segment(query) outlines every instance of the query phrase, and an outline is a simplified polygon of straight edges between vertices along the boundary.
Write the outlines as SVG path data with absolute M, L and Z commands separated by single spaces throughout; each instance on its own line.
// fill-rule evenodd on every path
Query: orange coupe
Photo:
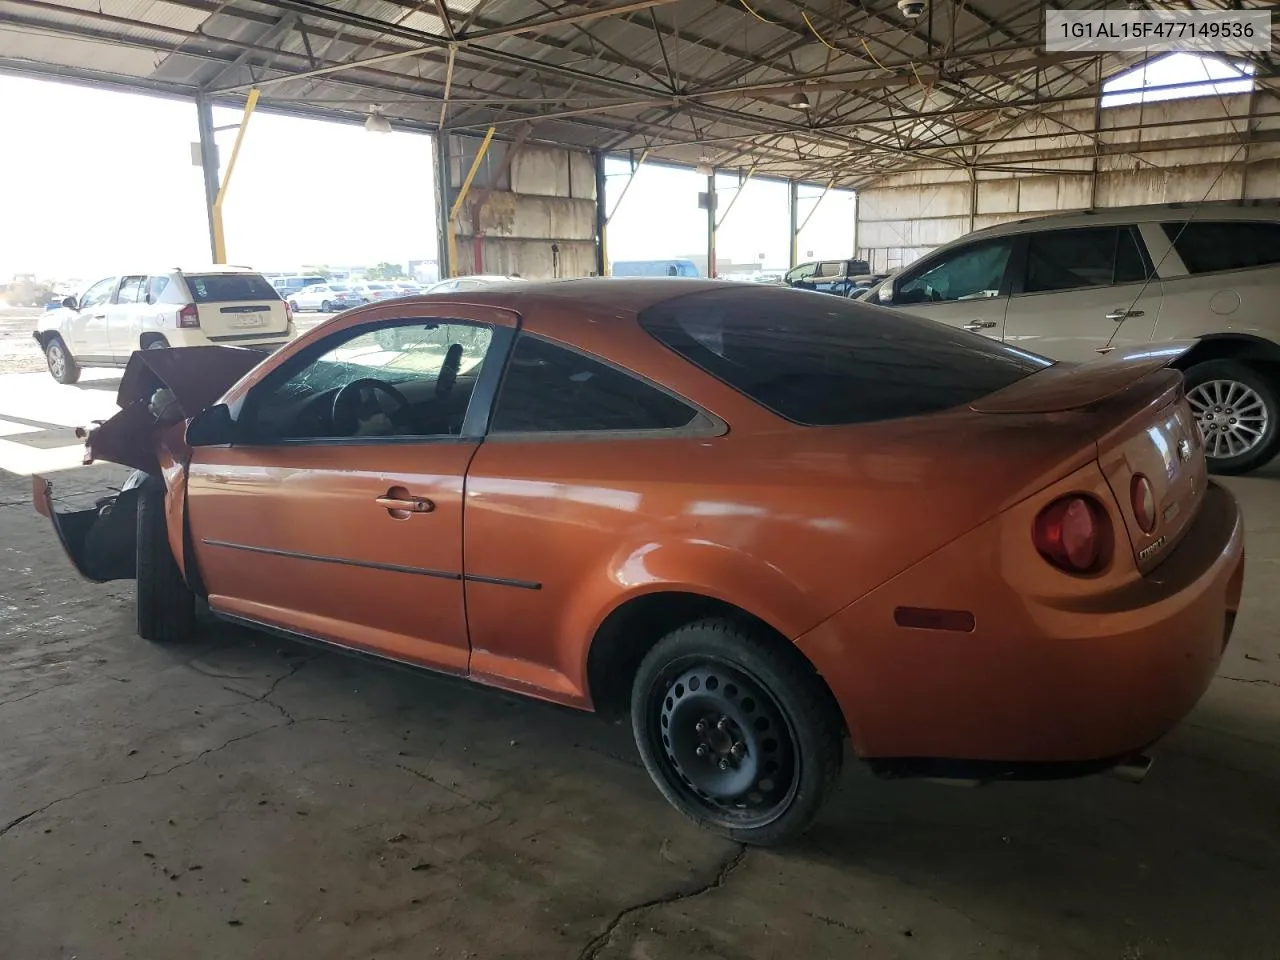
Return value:
M 138 468 L 119 496 L 81 513 L 54 514 L 49 484 L 37 477 L 36 498 L 80 572 L 94 581 L 136 577 L 138 633 L 156 641 L 178 640 L 192 629 L 196 596 L 218 617 L 391 658 L 579 708 L 629 712 L 642 760 L 667 800 L 695 821 L 744 842 L 773 843 L 806 827 L 836 784 L 845 741 L 880 773 L 990 779 L 1078 775 L 1129 763 L 1191 710 L 1213 676 L 1238 608 L 1243 570 L 1243 525 L 1233 496 L 1208 479 L 1200 440 L 1169 351 L 1138 353 L 1071 367 L 931 322 L 820 294 L 711 281 L 591 279 L 395 300 L 340 314 L 270 357 L 220 346 L 135 353 L 120 388 L 121 413 L 88 434 L 88 455 Z

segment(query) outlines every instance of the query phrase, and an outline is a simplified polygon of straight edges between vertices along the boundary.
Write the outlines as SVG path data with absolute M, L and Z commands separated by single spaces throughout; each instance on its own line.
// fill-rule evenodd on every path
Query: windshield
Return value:
M 253 301 L 260 300 L 280 300 L 279 293 L 265 278 L 256 274 L 215 274 L 213 275 L 189 275 L 185 278 L 192 297 L 197 302 Z
M 807 425 L 851 424 L 914 416 L 961 406 L 1004 388 L 1052 364 L 1050 360 L 934 322 L 822 294 L 778 288 L 736 287 L 682 296 L 645 309 L 638 318 L 645 329 L 666 346 L 761 405 L 794 422 Z

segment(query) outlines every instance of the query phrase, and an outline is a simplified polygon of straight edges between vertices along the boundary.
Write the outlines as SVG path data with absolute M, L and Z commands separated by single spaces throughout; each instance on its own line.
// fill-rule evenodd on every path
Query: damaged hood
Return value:
M 160 431 L 182 420 L 187 420 L 225 394 L 229 388 L 265 359 L 263 353 L 243 348 L 216 346 L 191 347 L 135 351 L 126 366 L 117 395 L 120 413 L 85 430 L 76 431 L 86 442 L 85 462 L 107 460 L 157 475 L 160 471 L 156 447 Z M 168 390 L 163 407 L 151 403 L 158 390 Z

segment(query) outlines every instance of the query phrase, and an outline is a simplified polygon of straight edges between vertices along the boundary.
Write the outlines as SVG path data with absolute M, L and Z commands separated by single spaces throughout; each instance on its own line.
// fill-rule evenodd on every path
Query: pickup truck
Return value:
M 805 262 L 791 269 L 785 276 L 785 281 L 790 287 L 829 293 L 848 298 L 851 291 L 856 285 L 856 278 L 870 274 L 871 270 L 867 261 L 855 259 Z

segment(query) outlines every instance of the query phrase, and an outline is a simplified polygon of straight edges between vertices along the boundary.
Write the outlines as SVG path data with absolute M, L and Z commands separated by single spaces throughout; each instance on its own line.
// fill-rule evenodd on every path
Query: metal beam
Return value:
M 196 98 L 199 151 L 202 169 L 210 246 L 213 262 L 217 262 L 218 252 L 218 243 L 216 239 L 215 212 L 218 197 L 220 176 L 219 161 L 212 116 L 212 107 L 209 101 L 202 96 Z

